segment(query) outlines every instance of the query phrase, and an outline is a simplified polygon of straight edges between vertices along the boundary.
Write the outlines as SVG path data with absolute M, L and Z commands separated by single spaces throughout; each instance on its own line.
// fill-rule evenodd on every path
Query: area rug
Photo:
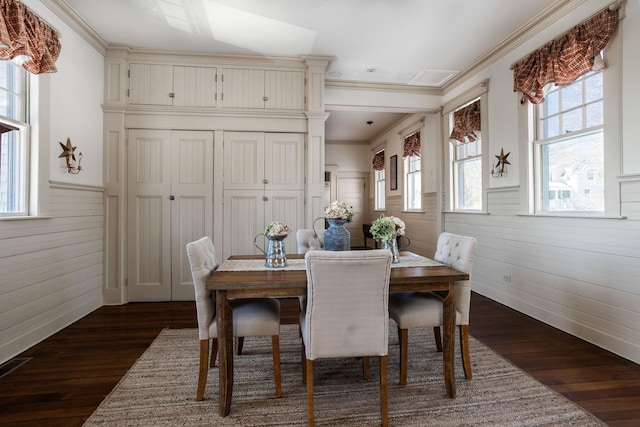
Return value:
M 230 415 L 223 418 L 218 415 L 218 367 L 210 368 L 204 401 L 195 401 L 198 366 L 198 338 L 196 329 L 165 329 L 161 333 L 86 422 L 85 426 L 300 426 L 307 425 L 306 386 L 301 382 L 300 341 L 296 325 L 281 325 L 281 362 L 284 397 L 275 398 L 271 353 L 271 340 L 267 338 L 245 338 L 243 354 L 234 358 L 234 392 Z M 598 419 L 531 377 L 472 337 L 470 339 L 473 379 L 465 380 L 459 355 L 456 351 L 457 398 L 447 399 L 443 378 L 441 353 L 436 353 L 431 330 L 409 332 L 409 346 L 408 384 L 404 387 L 399 386 L 398 343 L 395 327 L 390 327 L 388 371 L 389 397 L 389 425 L 397 426 L 604 426 Z M 370 379 L 365 381 L 362 376 L 361 361 L 354 359 L 329 359 L 316 361 L 314 366 L 315 420 L 317 426 L 380 426 L 379 395 L 379 364 L 372 358 Z

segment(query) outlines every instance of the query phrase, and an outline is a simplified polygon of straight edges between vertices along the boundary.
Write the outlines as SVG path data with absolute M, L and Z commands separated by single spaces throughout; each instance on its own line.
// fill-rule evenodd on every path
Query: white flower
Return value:
M 336 219 L 344 219 L 350 222 L 353 216 L 354 212 L 352 207 L 343 202 L 339 201 L 333 201 L 329 206 L 325 208 L 325 218 Z
M 396 227 L 396 231 L 397 235 L 402 236 L 406 235 L 405 234 L 405 230 L 406 226 L 403 220 L 394 216 L 391 216 L 387 218 L 389 218 L 392 220 Z
M 291 233 L 291 229 L 286 225 L 278 221 L 274 221 L 267 226 L 265 230 L 264 234 L 268 236 L 285 236 Z

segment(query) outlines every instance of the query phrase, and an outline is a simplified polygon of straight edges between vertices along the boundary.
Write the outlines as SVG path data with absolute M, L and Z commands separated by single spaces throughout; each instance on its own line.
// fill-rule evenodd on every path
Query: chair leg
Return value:
M 443 349 L 442 345 L 441 328 L 437 326 L 433 328 L 434 333 L 434 337 L 437 351 L 442 353 Z
M 407 374 L 408 352 L 408 329 L 399 329 L 400 341 L 400 385 L 404 387 L 407 383 Z
M 281 377 L 280 358 L 279 335 L 275 335 L 271 337 L 272 341 L 272 347 L 273 361 L 275 382 L 276 394 L 277 397 L 282 397 L 283 394 L 282 389 Z
M 209 364 L 208 362 L 209 354 L 209 339 L 201 340 L 200 341 L 199 372 L 196 399 L 198 401 L 202 401 L 206 384 L 207 377 Z
M 237 355 L 241 355 L 242 354 L 244 339 L 244 337 L 238 337 L 236 338 L 237 346 Z
M 470 359 L 469 344 L 469 330 L 468 325 L 459 325 L 461 353 L 463 365 L 463 369 L 465 374 L 465 379 L 472 379 L 472 375 Z
M 387 379 L 387 356 L 381 356 L 380 359 L 380 400 L 381 410 L 381 423 L 382 427 L 388 427 L 388 396 L 387 392 L 388 388 Z
M 307 401 L 308 423 L 308 427 L 314 427 L 314 407 L 313 384 L 313 361 L 305 358 L 305 360 L 307 383 Z
M 370 371 L 369 358 L 368 356 L 364 356 L 363 358 L 362 356 L 363 366 L 363 378 L 368 380 Z
M 213 339 L 212 340 L 212 346 L 210 360 L 209 365 L 210 367 L 214 367 L 216 362 L 218 346 L 218 342 L 216 338 L 215 338 Z
M 304 341 L 302 341 L 301 348 L 301 359 L 302 379 L 302 383 L 306 385 L 307 380 L 306 375 L 306 358 Z

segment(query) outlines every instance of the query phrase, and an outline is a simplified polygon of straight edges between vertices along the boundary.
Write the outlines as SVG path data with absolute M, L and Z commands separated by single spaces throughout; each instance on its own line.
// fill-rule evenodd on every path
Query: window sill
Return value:
M 527 217 L 550 218 L 560 218 L 583 219 L 610 219 L 625 220 L 629 218 L 626 216 L 603 215 L 581 214 L 583 215 L 572 213 L 568 214 L 556 213 L 537 213 L 535 214 L 519 214 L 516 216 Z
M 401 213 L 409 214 L 413 213 L 418 214 L 423 214 L 426 212 L 422 210 L 402 210 Z
M 12 221 L 31 220 L 50 219 L 53 217 L 47 216 L 0 216 L 0 221 Z
M 445 211 L 442 213 L 447 214 L 463 214 L 482 215 L 490 215 L 490 213 L 486 211 L 479 211 L 463 210 L 459 210 L 457 211 Z

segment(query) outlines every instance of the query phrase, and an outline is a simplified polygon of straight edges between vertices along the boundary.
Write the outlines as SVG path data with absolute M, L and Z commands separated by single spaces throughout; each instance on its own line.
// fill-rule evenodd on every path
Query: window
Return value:
M 536 131 L 533 143 L 534 166 L 535 210 L 539 212 L 586 212 L 603 213 L 605 209 L 604 186 L 604 109 L 603 72 L 590 72 L 580 77 L 570 85 L 562 87 L 551 87 L 545 97 L 545 101 L 535 107 L 536 119 Z
M 483 173 L 480 98 L 450 113 L 448 118 L 451 131 L 449 142 L 451 163 L 451 182 L 452 204 L 454 210 L 481 210 L 483 206 Z
M 27 200 L 28 178 L 28 126 L 26 122 L 27 112 L 27 72 L 23 69 L 10 61 L 1 61 L 0 66 L 0 216 L 26 215 L 28 211 Z
M 403 153 L 404 163 L 404 207 L 406 211 L 415 210 L 421 210 L 421 197 L 422 193 L 421 186 L 421 158 L 420 153 L 421 147 L 420 132 L 419 131 L 405 137 Z
M 385 210 L 385 187 L 386 183 L 385 178 L 385 150 L 380 150 L 375 153 L 372 161 L 374 172 L 374 178 L 375 182 L 374 186 L 375 194 L 375 210 Z

